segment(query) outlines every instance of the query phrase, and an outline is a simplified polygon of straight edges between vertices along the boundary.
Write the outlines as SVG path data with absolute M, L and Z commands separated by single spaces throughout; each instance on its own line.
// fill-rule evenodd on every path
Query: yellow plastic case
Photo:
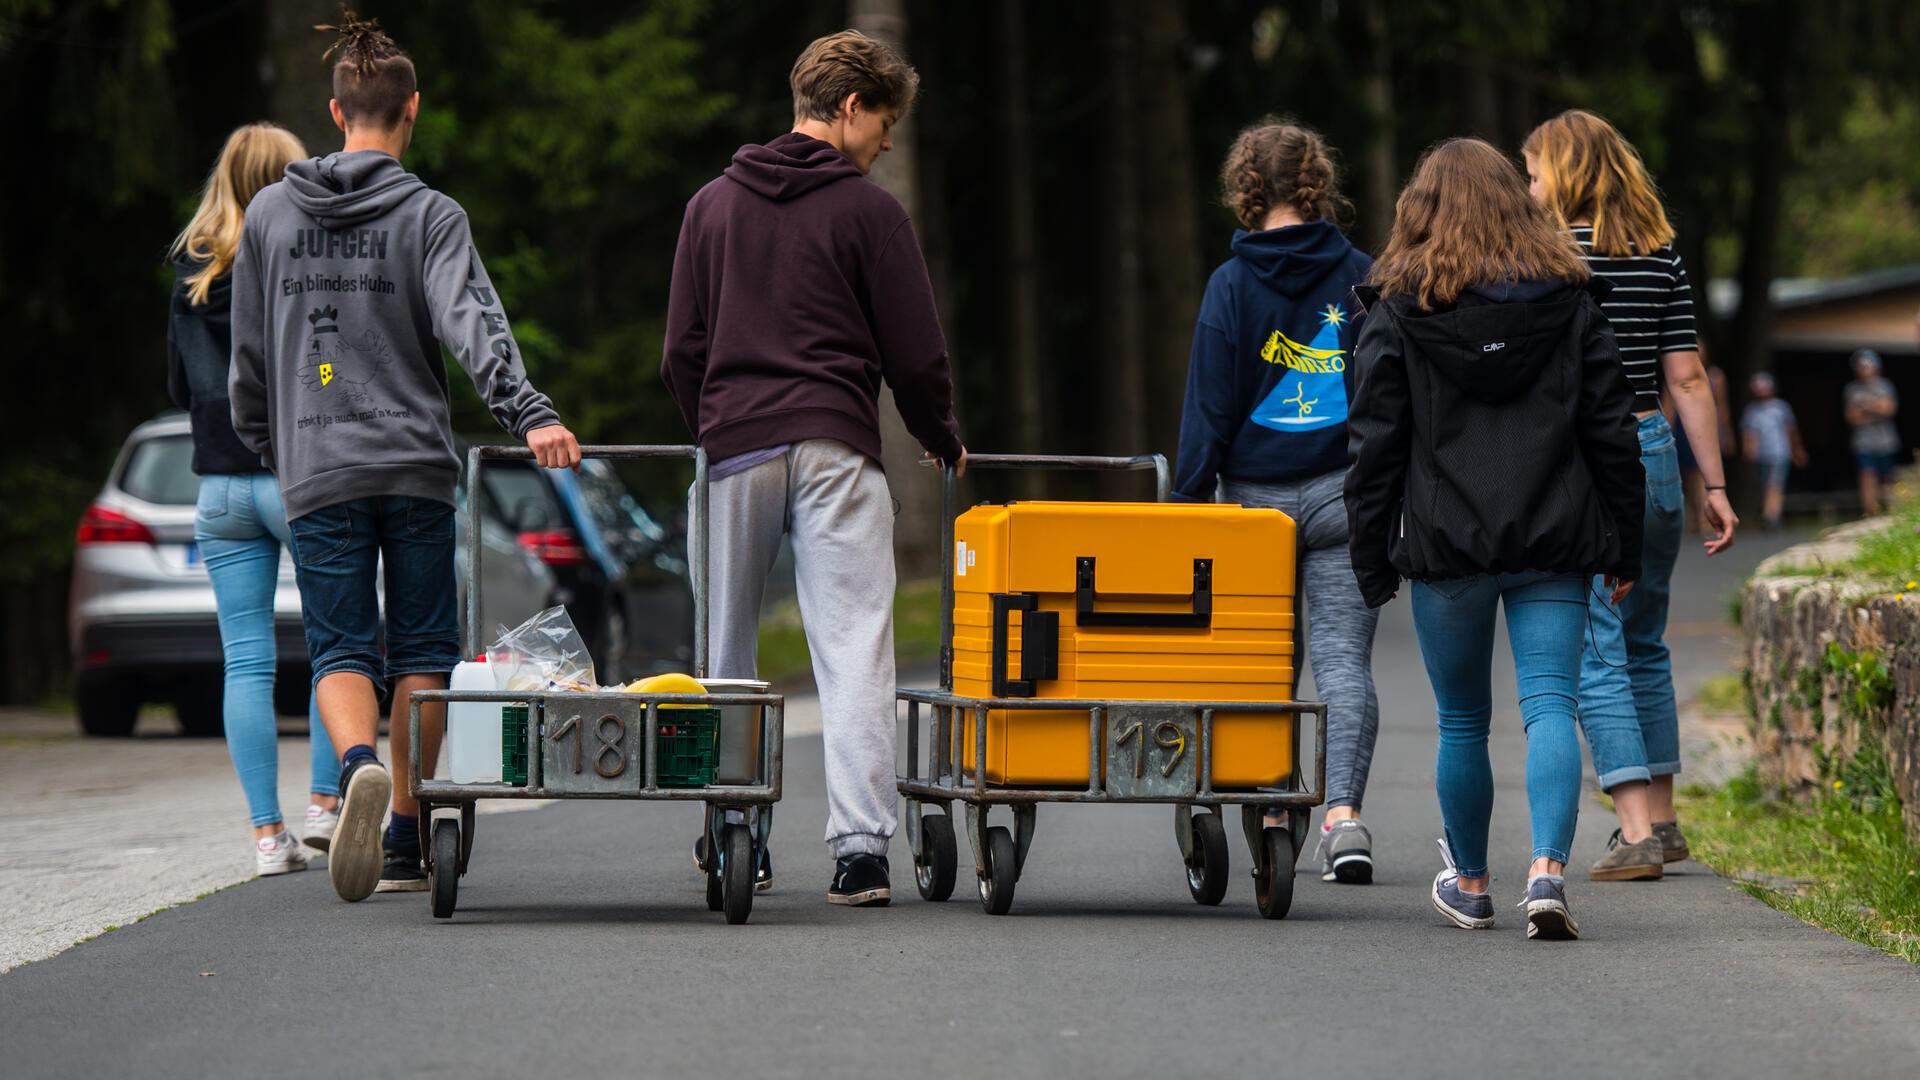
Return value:
M 1291 701 L 1294 693 L 1295 523 L 1280 511 L 1219 504 L 1021 502 L 974 507 L 955 520 L 953 690 L 961 696 L 1123 700 Z M 988 783 L 1037 787 L 1085 787 L 1089 780 L 1088 714 L 1084 711 L 991 710 L 988 717 L 985 766 Z M 1213 786 L 1222 791 L 1278 785 L 1293 769 L 1294 717 L 1279 713 L 1221 713 L 1214 716 Z M 974 770 L 975 713 L 966 714 L 964 766 Z

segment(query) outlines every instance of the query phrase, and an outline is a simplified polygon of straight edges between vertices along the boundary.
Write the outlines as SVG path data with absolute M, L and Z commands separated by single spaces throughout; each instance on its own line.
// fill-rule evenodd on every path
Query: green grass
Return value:
M 897 590 L 895 604 L 895 654 L 900 663 L 907 664 L 938 658 L 940 642 L 940 582 L 933 580 L 905 583 Z M 758 646 L 758 666 L 762 680 L 777 683 L 810 672 L 811 661 L 796 601 L 788 600 L 773 607 L 762 620 Z
M 1742 676 L 1737 673 L 1729 672 L 1710 678 L 1701 685 L 1694 700 L 1696 705 L 1707 712 L 1718 713 L 1747 713 L 1749 708 L 1747 692 Z
M 1718 789 L 1686 788 L 1678 805 L 1694 856 L 1770 906 L 1828 930 L 1920 964 L 1920 849 L 1905 834 L 1897 801 L 1871 792 L 1856 797 L 1844 777 L 1831 782 L 1834 789 L 1808 806 L 1769 800 L 1751 771 Z M 1877 788 L 1878 780 L 1861 785 Z
M 1920 590 L 1920 499 L 1903 505 L 1889 515 L 1887 528 L 1860 538 L 1852 558 L 1831 564 L 1792 566 L 1781 571 L 1782 575 L 1827 578 L 1847 578 L 1879 583 L 1890 593 L 1910 593 Z

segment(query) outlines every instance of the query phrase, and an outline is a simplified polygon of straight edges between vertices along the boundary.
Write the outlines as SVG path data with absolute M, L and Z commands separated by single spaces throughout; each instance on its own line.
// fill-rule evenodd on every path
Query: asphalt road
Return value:
M 1234 885 L 1221 908 L 1201 909 L 1188 899 L 1166 808 L 1045 807 L 1012 917 L 988 918 L 970 898 L 966 843 L 956 899 L 934 906 L 913 895 L 903 840 L 896 848 L 896 903 L 886 910 L 842 910 L 823 902 L 829 862 L 816 840 L 825 814 L 817 738 L 793 738 L 775 851 L 778 888 L 757 901 L 751 923 L 731 928 L 706 910 L 686 853 L 698 812 L 653 804 L 571 804 L 484 819 L 456 918 L 433 921 L 424 895 L 379 896 L 356 906 L 336 900 L 322 871 L 234 887 L 0 976 L 0 1072 L 10 1077 L 137 1076 L 816 1076 L 1629 1075 L 1913 1077 L 1920 1050 L 1920 969 L 1781 916 L 1693 863 L 1659 883 L 1598 885 L 1574 877 L 1569 896 L 1586 935 L 1580 943 L 1528 943 L 1517 909 L 1527 854 L 1521 738 L 1509 674 L 1496 712 L 1495 931 L 1451 930 L 1425 899 L 1437 863 L 1431 702 L 1403 602 L 1384 619 L 1376 662 L 1385 717 L 1367 809 L 1381 872 L 1373 887 L 1330 886 L 1303 872 L 1286 921 L 1257 919 L 1236 833 Z M 1722 566 L 1685 556 L 1674 620 L 1683 691 L 1724 667 L 1732 639 L 1722 621 L 1732 585 L 1768 544 L 1752 543 Z M 1597 856 L 1611 824 L 1591 800 L 1583 804 L 1575 863 Z

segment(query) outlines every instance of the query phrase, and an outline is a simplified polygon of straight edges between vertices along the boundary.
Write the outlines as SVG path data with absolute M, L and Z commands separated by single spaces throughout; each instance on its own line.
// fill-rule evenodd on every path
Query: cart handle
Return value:
M 1158 453 L 1126 456 L 999 454 L 969 452 L 966 457 L 967 469 L 1065 471 L 1069 472 L 1154 471 L 1157 502 L 1167 502 L 1170 495 L 1170 471 L 1166 457 Z M 927 467 L 940 467 L 942 475 L 942 530 L 941 534 L 942 610 L 940 673 L 942 690 L 952 691 L 954 576 L 954 525 L 958 478 L 953 465 L 924 458 L 921 463 Z
M 595 445 L 580 446 L 581 457 L 626 460 L 662 459 L 694 461 L 695 477 L 690 496 L 689 574 L 694 606 L 694 676 L 704 679 L 707 665 L 709 540 L 708 516 L 709 464 L 705 450 L 691 445 Z M 484 630 L 481 624 L 482 499 L 486 496 L 478 477 L 483 461 L 532 461 L 536 458 L 530 448 L 518 445 L 473 445 L 467 454 L 467 600 L 464 657 L 480 647 Z

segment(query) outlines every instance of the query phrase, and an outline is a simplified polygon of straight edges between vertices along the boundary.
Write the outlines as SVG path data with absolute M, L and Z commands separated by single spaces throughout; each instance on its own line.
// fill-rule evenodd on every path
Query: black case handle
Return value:
M 1035 697 L 1037 681 L 1058 679 L 1058 613 L 1038 611 L 1039 596 L 1033 593 L 992 594 L 992 692 L 995 697 Z M 1021 678 L 1008 678 L 1009 611 L 1022 611 Z
M 1211 559 L 1193 559 L 1193 590 L 1189 597 L 1191 612 L 1150 612 L 1094 611 L 1095 603 L 1098 598 L 1095 582 L 1096 558 L 1083 556 L 1076 559 L 1076 620 L 1078 625 L 1096 627 L 1172 628 L 1207 628 L 1211 626 L 1212 603 Z

